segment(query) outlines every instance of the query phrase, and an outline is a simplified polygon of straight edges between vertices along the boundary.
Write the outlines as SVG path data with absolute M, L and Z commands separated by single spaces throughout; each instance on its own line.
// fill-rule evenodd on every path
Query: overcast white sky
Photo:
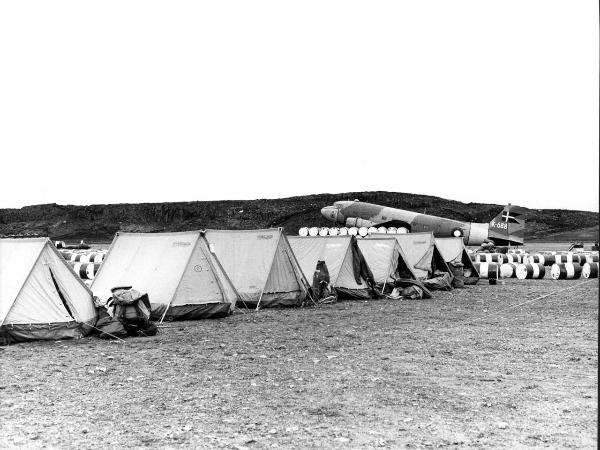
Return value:
M 0 208 L 43 203 L 77 204 L 271 198 L 313 193 L 382 190 L 428 194 L 467 202 L 512 203 L 528 207 L 598 210 L 599 36 L 598 1 L 309 1 L 74 1 L 0 2 Z

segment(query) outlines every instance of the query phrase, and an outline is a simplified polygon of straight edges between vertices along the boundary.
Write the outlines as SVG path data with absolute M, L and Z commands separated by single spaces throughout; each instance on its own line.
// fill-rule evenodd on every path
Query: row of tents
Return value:
M 238 305 L 253 308 L 300 305 L 311 296 L 311 281 L 318 262 L 323 260 L 328 268 L 330 283 L 340 298 L 370 298 L 375 295 L 374 288 L 399 279 L 426 280 L 440 273 L 447 273 L 450 278 L 457 267 L 474 277 L 478 275 L 460 238 L 435 239 L 431 233 L 375 236 L 360 240 L 350 236 L 285 237 L 282 228 L 238 231 L 211 230 L 165 233 L 117 233 L 103 262 L 90 287 L 83 284 L 48 238 L 17 239 L 0 239 L 0 341 L 76 338 L 86 335 L 94 326 L 96 315 L 95 303 L 106 304 L 115 287 L 131 286 L 149 295 L 154 320 L 183 320 L 225 317 Z

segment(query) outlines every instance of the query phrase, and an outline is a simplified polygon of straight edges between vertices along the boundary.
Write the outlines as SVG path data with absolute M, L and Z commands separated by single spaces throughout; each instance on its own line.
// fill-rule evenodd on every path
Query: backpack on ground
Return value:
M 113 318 L 117 319 L 123 326 L 129 336 L 152 336 L 156 334 L 158 329 L 154 323 L 150 321 L 151 305 L 147 294 L 142 294 L 134 289 L 130 286 L 119 286 L 111 289 L 112 296 L 107 300 L 107 306 L 113 306 Z

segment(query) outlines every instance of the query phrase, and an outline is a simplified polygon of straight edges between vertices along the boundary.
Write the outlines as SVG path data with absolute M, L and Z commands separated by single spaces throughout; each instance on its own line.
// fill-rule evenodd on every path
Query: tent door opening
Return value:
M 49 272 L 54 286 L 63 305 L 65 309 L 71 318 L 71 319 L 75 320 L 67 301 L 66 300 L 51 269 L 48 267 Z

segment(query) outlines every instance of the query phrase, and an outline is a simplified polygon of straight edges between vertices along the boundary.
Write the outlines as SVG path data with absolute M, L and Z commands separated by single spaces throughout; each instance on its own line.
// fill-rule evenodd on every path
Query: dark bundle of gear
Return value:
M 137 291 L 130 286 L 119 286 L 111 289 L 112 296 L 107 300 L 106 309 L 100 306 L 99 319 L 96 328 L 100 332 L 99 337 L 107 339 L 124 337 L 129 336 L 154 336 L 158 332 L 158 328 L 150 319 L 151 307 L 149 299 L 147 294 L 143 294 Z M 112 307 L 112 317 L 106 311 Z

